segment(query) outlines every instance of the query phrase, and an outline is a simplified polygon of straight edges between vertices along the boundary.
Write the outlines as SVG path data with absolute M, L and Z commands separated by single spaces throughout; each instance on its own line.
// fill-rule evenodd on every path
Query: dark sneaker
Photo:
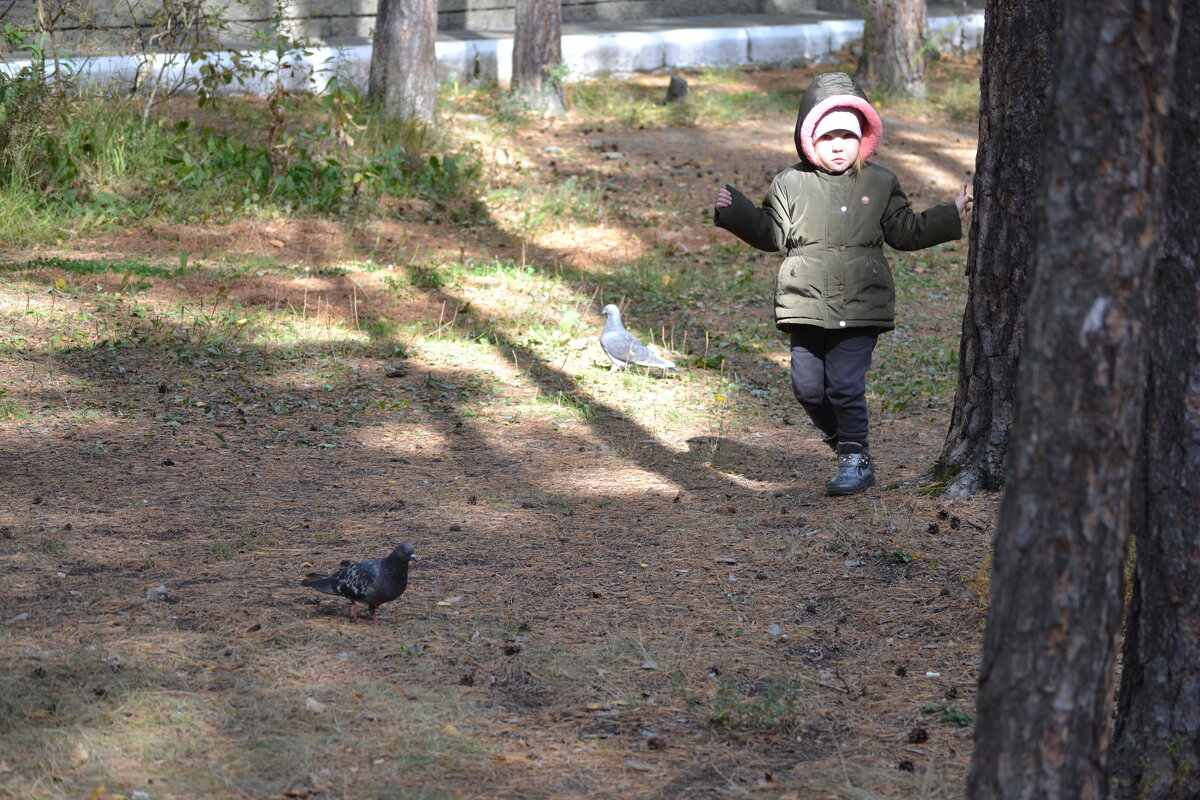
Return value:
M 869 454 L 862 444 L 847 442 L 838 445 L 838 471 L 827 487 L 826 494 L 830 496 L 843 496 L 862 492 L 875 483 L 873 465 Z

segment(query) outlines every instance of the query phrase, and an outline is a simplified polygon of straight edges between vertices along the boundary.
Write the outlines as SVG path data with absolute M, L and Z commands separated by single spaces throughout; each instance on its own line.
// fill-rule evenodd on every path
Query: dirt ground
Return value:
M 898 410 L 871 407 L 881 484 L 862 496 L 830 500 L 821 493 L 834 465 L 786 392 L 782 343 L 729 355 L 743 392 L 722 394 L 720 378 L 609 375 L 589 332 L 551 362 L 531 342 L 490 342 L 473 365 L 433 334 L 395 353 L 342 346 L 334 333 L 378 319 L 473 333 L 475 320 L 525 301 L 479 282 L 389 293 L 387 271 L 346 273 L 337 266 L 368 257 L 401 270 L 440 259 L 511 258 L 561 278 L 539 304 L 612 293 L 618 266 L 668 247 L 680 271 L 705 269 L 704 253 L 730 242 L 706 222 L 714 189 L 726 179 L 754 197 L 793 155 L 790 119 L 779 115 L 710 128 L 589 130 L 569 120 L 535 123 L 487 152 L 497 169 L 517 160 L 539 181 L 582 168 L 605 178 L 624 215 L 591 226 L 551 226 L 518 236 L 502 225 L 480 230 L 414 214 L 353 225 L 307 218 L 199 226 L 157 224 L 74 239 L 40 252 L 9 253 L 6 262 L 48 256 L 143 259 L 150 263 L 262 263 L 233 276 L 193 271 L 154 284 L 112 345 L 63 350 L 39 320 L 70 306 L 82 340 L 102 329 L 100 300 L 43 290 L 79 276 L 48 269 L 20 276 L 38 291 L 0 285 L 0 312 L 16 345 L 0 358 L 0 387 L 31 416 L 0 420 L 0 708 L 0 797 L 916 798 L 961 796 L 970 748 L 994 496 L 944 503 L 924 489 L 949 421 L 949 397 Z M 916 207 L 951 198 L 971 174 L 975 128 L 903 110 L 883 111 L 887 133 L 877 160 L 897 173 Z M 382 626 L 348 620 L 346 603 L 298 587 L 303 574 L 382 554 L 406 539 L 418 550 L 408 593 L 381 611 Z M 267 349 L 215 347 L 168 310 L 208 304 L 215 318 L 227 310 L 304 311 L 315 325 L 301 357 L 282 362 Z M 718 339 L 770 309 L 730 298 L 694 303 L 682 297 L 662 321 Z M 952 292 L 920 302 L 925 333 L 955 339 L 964 286 L 951 277 Z M 128 278 L 112 273 L 86 279 L 112 293 Z M 758 83 L 803 81 L 803 73 L 756 73 Z M 967 251 L 962 243 L 943 253 L 959 274 Z M 748 268 L 770 273 L 771 260 L 746 253 Z M 638 212 L 667 205 L 685 210 L 673 218 Z M 598 300 L 586 309 L 598 331 Z M 161 584 L 166 600 L 146 599 Z

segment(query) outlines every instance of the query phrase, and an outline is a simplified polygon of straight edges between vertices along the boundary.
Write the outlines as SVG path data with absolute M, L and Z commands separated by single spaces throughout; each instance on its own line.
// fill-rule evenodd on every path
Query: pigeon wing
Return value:
M 672 362 L 662 358 L 653 352 L 634 335 L 625 330 L 618 331 L 605 331 L 601 336 L 602 349 L 613 359 L 620 362 L 665 369 L 676 369 L 676 365 Z
M 359 563 L 338 571 L 332 578 L 336 578 L 335 585 L 338 594 L 349 599 L 359 601 L 369 601 L 376 591 L 376 585 L 379 580 L 379 559 Z
M 653 356 L 648 349 L 637 337 L 625 330 L 605 331 L 601 336 L 602 349 L 612 358 L 620 362 L 638 364 Z
M 312 576 L 302 581 L 302 585 L 328 594 L 342 596 L 354 601 L 362 601 L 372 594 L 374 586 L 378 579 L 380 559 L 358 563 L 339 570 L 327 576 Z

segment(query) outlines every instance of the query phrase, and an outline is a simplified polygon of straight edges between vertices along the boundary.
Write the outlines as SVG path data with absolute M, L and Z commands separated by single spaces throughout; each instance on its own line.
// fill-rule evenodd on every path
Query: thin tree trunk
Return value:
M 1145 521 L 1137 530 L 1134 592 L 1127 625 L 1112 770 L 1113 797 L 1122 800 L 1182 800 L 1200 797 L 1200 412 L 1200 198 L 1194 189 L 1200 177 L 1200 37 L 1200 5 L 1184 2 L 1178 43 L 1166 206 L 1167 230 L 1155 288 L 1155 319 L 1147 400 L 1147 431 L 1140 507 L 1134 513 Z
M 860 0 L 865 22 L 863 54 L 857 77 L 862 84 L 877 93 L 906 96 L 921 100 L 926 96 L 923 49 L 925 42 L 926 14 L 926 0 Z
M 412 119 L 428 122 L 434 119 L 436 92 L 436 58 L 434 49 L 437 26 L 437 0 L 379 0 L 373 42 L 368 89 L 368 100 L 378 106 L 385 119 Z
M 1161 205 L 1166 176 L 1162 157 L 1180 0 L 1067 0 L 1047 126 L 1026 347 L 1020 370 L 1010 469 L 994 545 L 991 601 L 980 678 L 975 746 L 967 797 L 972 799 L 1101 800 L 1106 794 L 1105 770 L 1117 636 L 1121 621 L 1130 498 L 1142 416 L 1150 294 L 1162 226 Z
M 1056 41 L 1061 24 L 1061 0 L 988 0 L 985 18 L 979 137 L 973 195 L 975 200 L 967 268 L 969 289 L 960 348 L 958 385 L 949 430 L 934 476 L 947 481 L 946 497 L 965 497 L 980 489 L 995 490 L 1002 487 L 1019 358 L 1024 338 L 1024 314 L 1040 166 L 1046 100 L 1052 82 Z
M 512 82 L 513 94 L 530 108 L 543 113 L 558 114 L 566 110 L 561 80 L 557 72 L 561 64 L 561 0 L 516 0 Z

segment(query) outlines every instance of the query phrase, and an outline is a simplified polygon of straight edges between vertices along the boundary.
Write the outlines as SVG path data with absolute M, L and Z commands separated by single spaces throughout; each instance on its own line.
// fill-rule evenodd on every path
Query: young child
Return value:
M 838 457 L 838 470 L 826 489 L 828 495 L 847 495 L 864 491 L 876 482 L 869 447 L 865 377 L 879 333 L 894 329 L 895 284 L 883 251 L 884 242 L 897 250 L 917 250 L 960 237 L 971 203 L 964 187 L 957 199 L 914 213 L 893 172 L 867 161 L 881 142 L 882 122 L 864 94 L 844 72 L 817 75 L 802 98 L 793 138 L 801 161 L 776 175 L 760 208 L 730 185 L 718 190 L 714 222 L 760 250 L 784 253 L 775 291 L 775 322 L 791 338 L 791 378 L 794 394 Z

